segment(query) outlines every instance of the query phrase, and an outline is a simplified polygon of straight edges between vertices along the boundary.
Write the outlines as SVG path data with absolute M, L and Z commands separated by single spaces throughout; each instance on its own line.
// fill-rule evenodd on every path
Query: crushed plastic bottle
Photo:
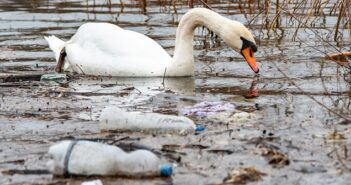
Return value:
M 179 134 L 183 135 L 195 132 L 196 126 L 192 120 L 186 117 L 182 116 L 166 115 L 155 113 L 129 112 L 123 110 L 115 107 L 106 107 L 103 111 L 100 117 L 100 131 L 123 131 L 140 132 L 144 132 L 156 134 L 161 133 L 175 134 Z
M 41 81 L 46 82 L 50 82 L 63 83 L 67 82 L 67 78 L 66 74 L 54 73 L 52 74 L 45 74 L 41 76 Z
M 160 159 L 153 153 L 147 150 L 138 150 L 128 153 L 125 152 L 118 147 L 110 145 L 89 141 L 79 140 L 81 141 L 63 141 L 50 147 L 48 153 L 52 160 L 47 163 L 49 171 L 56 175 L 64 176 L 79 175 L 87 175 L 85 176 L 95 175 L 140 177 L 157 176 L 171 176 L 173 170 L 171 164 L 162 164 Z

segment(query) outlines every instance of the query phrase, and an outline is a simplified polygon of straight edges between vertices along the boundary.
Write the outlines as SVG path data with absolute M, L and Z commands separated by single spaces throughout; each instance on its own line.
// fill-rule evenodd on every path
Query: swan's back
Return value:
M 136 32 L 123 29 L 115 25 L 104 23 L 87 23 L 82 25 L 68 43 L 66 47 L 67 57 L 68 61 L 73 68 L 80 68 L 73 71 L 80 71 L 85 74 L 102 75 L 100 74 L 115 76 L 155 76 L 155 74 L 160 74 L 157 76 L 162 76 L 165 68 L 171 60 L 171 58 L 168 54 L 158 43 L 146 36 Z
M 111 54 L 120 55 L 127 56 L 125 55 L 142 56 L 147 56 L 170 57 L 159 44 L 153 40 L 148 37 L 144 35 L 133 31 L 125 30 L 115 25 L 107 23 L 86 23 L 79 28 L 76 33 L 71 40 L 74 43 L 78 43 L 84 47 L 89 47 L 90 44 L 94 45 L 98 48 L 102 49 L 106 52 Z

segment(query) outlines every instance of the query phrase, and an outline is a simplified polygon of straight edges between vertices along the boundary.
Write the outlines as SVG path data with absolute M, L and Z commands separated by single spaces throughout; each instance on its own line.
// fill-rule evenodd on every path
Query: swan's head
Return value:
M 258 51 L 257 50 L 257 47 L 253 36 L 249 30 L 242 24 L 239 22 L 235 21 L 231 21 L 230 24 L 225 25 L 222 31 L 223 38 L 226 43 L 234 50 L 242 55 L 246 60 L 248 64 L 255 73 L 258 73 L 259 71 L 256 61 L 254 57 L 254 52 Z

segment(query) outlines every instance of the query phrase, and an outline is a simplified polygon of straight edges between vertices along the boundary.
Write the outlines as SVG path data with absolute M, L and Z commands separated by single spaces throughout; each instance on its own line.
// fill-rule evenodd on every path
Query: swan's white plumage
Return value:
M 66 61 L 71 65 L 63 67 L 65 71 L 68 67 L 79 73 L 94 75 L 117 76 L 162 76 L 167 65 L 171 62 L 171 58 L 165 50 L 157 43 L 153 40 L 139 33 L 123 29 L 115 25 L 104 23 L 86 23 L 80 27 L 76 33 L 65 46 L 66 54 L 67 52 Z M 51 47 L 57 57 L 60 52 L 59 47 Z M 58 41 L 56 40 L 48 40 L 50 46 L 57 45 Z
M 49 44 L 50 49 L 55 52 L 55 57 L 56 61 L 58 61 L 60 53 L 60 51 L 64 48 L 65 44 L 65 42 L 61 40 L 54 36 L 50 36 L 48 37 L 44 37 L 45 39 Z
M 225 18 L 214 12 L 203 8 L 196 8 L 191 10 L 182 17 L 178 27 L 176 37 L 175 56 L 172 58 L 158 43 L 146 36 L 139 33 L 123 29 L 115 25 L 107 23 L 89 23 L 83 24 L 69 41 L 65 42 L 53 36 L 45 37 L 54 53 L 57 61 L 63 46 L 67 54 L 64 64 L 63 70 L 84 74 L 110 76 L 133 76 L 137 77 L 158 76 L 190 76 L 194 76 L 193 44 L 192 44 L 194 29 L 201 24 L 206 26 L 224 39 L 227 44 L 236 51 L 240 52 L 242 44 L 240 37 L 243 37 L 250 41 L 255 42 L 250 32 L 241 23 Z

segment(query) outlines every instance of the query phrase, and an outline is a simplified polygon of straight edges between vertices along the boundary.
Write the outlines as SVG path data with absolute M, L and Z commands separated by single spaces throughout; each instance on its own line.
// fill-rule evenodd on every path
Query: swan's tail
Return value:
M 60 54 L 61 50 L 65 47 L 66 43 L 65 41 L 64 43 L 64 41 L 60 39 L 55 36 L 47 36 L 49 37 L 44 37 L 45 39 L 48 43 L 50 48 L 55 54 L 56 61 L 58 62 L 58 61 Z

